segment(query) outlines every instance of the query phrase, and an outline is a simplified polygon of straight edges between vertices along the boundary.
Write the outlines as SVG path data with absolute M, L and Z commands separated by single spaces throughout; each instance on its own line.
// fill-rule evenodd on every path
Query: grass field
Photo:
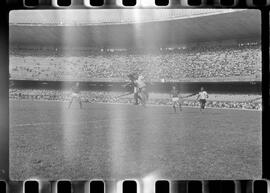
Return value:
M 62 102 L 36 101 L 16 101 L 10 100 L 10 179 L 15 180 L 24 180 L 29 178 L 64 179 L 90 179 L 94 178 L 111 179 L 142 178 L 150 174 L 158 178 L 175 179 L 249 179 L 261 177 L 261 112 L 223 109 L 206 109 L 202 114 L 197 108 L 184 108 L 182 112 L 174 114 L 170 106 L 149 106 L 145 108 L 139 106 L 115 104 L 85 104 L 83 109 L 79 109 L 79 105 L 74 103 L 71 109 L 67 109 L 67 104 Z

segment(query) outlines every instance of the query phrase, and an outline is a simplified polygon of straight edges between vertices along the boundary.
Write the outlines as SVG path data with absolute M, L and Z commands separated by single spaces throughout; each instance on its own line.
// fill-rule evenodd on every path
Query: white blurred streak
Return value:
M 116 193 L 122 193 L 123 191 L 122 187 L 123 185 L 123 180 L 119 181 L 117 181 L 116 188 Z
M 158 170 L 155 171 L 148 174 L 144 177 L 142 179 L 142 193 L 155 193 L 155 182 L 161 178 L 160 174 L 159 174 Z
M 138 0 L 138 4 L 139 6 L 144 8 L 151 7 L 155 7 L 155 0 Z
M 141 193 L 154 193 L 155 191 L 155 180 L 154 180 L 155 178 L 153 176 L 149 175 L 143 178 L 143 192 Z
M 111 114 L 109 130 L 110 134 L 111 145 L 111 149 L 110 151 L 112 155 L 111 154 L 112 162 L 111 171 L 113 176 L 118 176 L 122 174 L 124 174 L 123 166 L 125 161 L 126 154 L 125 153 L 125 144 L 128 144 L 125 140 L 126 137 L 125 130 L 130 128 L 125 124 L 126 113 L 120 109 L 115 106 L 112 106 L 112 110 Z
M 66 103 L 62 103 L 62 122 L 65 123 L 70 123 L 68 124 L 64 124 L 62 130 L 63 128 L 63 140 L 62 138 L 64 153 L 64 159 L 70 164 L 74 163 L 74 161 L 76 158 L 76 154 L 75 154 L 78 150 L 76 147 L 76 145 L 78 137 L 77 133 L 80 130 L 76 128 L 80 126 L 77 124 L 79 120 L 78 107 L 78 102 L 74 100 L 70 109 L 67 109 L 67 105 Z M 69 74 L 68 77 L 69 79 L 73 79 L 75 78 L 73 73 L 76 72 L 76 69 L 71 69 L 69 68 L 72 58 L 68 58 L 70 57 L 69 49 L 64 49 L 72 46 L 72 42 L 76 39 L 76 35 L 73 31 L 67 30 L 63 26 L 62 31 L 62 47 L 59 49 L 63 49 L 61 54 L 64 56 L 62 57 L 67 59 L 59 61 L 63 64 L 59 64 L 63 67 L 64 74 Z M 76 12 L 70 11 L 66 11 L 61 13 L 57 12 L 61 18 L 65 21 L 67 21 L 69 17 L 73 20 L 76 19 Z M 67 99 L 70 99 L 70 95 L 69 98 Z M 64 87 L 66 87 L 65 84 Z M 71 89 L 70 87 L 69 90 Z
M 75 154 L 78 150 L 76 146 L 77 141 L 76 141 L 78 138 L 77 132 L 80 130 L 76 128 L 80 126 L 78 124 L 74 124 L 70 123 L 72 124 L 64 124 L 62 130 L 63 128 L 63 137 L 62 141 L 63 143 L 64 155 L 65 161 L 66 161 L 71 164 L 73 163 L 76 158 L 76 154 Z M 64 106 L 62 109 L 63 109 L 62 118 L 64 123 L 71 121 L 75 123 L 78 122 L 78 117 L 75 112 L 74 113 L 72 109 L 65 109 L 68 108 Z

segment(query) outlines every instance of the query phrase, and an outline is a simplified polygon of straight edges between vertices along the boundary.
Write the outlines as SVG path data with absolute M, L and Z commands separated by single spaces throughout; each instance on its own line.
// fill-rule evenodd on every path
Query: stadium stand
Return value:
M 104 17 L 108 12 L 108 10 L 96 10 L 90 13 L 86 10 L 59 10 L 57 12 L 50 10 L 46 10 L 42 13 L 38 11 L 31 11 L 31 13 L 24 11 L 17 11 L 15 15 L 11 14 L 10 21 L 11 25 L 36 25 L 40 24 L 45 25 L 71 25 L 108 24 L 129 23 L 144 22 L 148 22 L 169 20 L 189 17 L 213 15 L 218 14 L 235 12 L 235 10 L 228 10 L 208 9 L 186 10 L 181 10 L 177 9 L 169 10 L 164 9 L 162 10 L 130 10 L 119 10 L 113 9 L 109 11 L 110 17 Z M 75 15 L 77 16 L 73 18 L 69 16 Z M 44 12 L 47 15 L 44 18 Z
M 19 11 L 15 14 L 10 13 L 10 70 L 11 80 L 73 81 L 100 82 L 125 82 L 129 73 L 138 73 L 143 75 L 147 82 L 193 82 L 254 81 L 261 81 L 261 71 L 260 29 L 253 26 L 260 26 L 260 12 L 243 10 L 213 10 L 209 9 L 197 10 L 167 10 L 109 10 L 110 17 L 106 17 L 106 11 L 98 10 L 91 12 L 72 10 L 65 12 L 60 11 L 52 13 L 48 10 L 43 12 L 35 12 Z M 15 99 L 67 100 L 68 95 L 63 90 L 23 89 L 10 88 L 10 98 Z M 249 101 L 255 97 L 247 97 L 245 101 L 226 96 L 224 97 L 213 98 L 207 103 L 208 107 L 256 109 L 261 109 L 261 101 Z M 86 101 L 109 102 L 132 102 L 132 97 L 116 99 L 113 93 L 89 91 L 83 94 Z M 151 97 L 149 104 L 170 104 L 168 96 L 159 98 Z M 187 99 L 182 102 L 187 106 L 194 106 L 198 105 L 195 99 Z M 211 23 L 211 28 L 204 27 Z M 76 20 L 71 16 L 76 14 Z
M 150 52 L 120 51 L 112 49 L 106 51 L 102 50 L 81 51 L 76 53 L 54 50 L 27 50 L 11 51 L 10 62 L 10 67 L 11 79 L 22 80 L 47 80 L 62 81 L 66 80 L 79 81 L 126 81 L 128 73 L 139 73 L 146 77 L 147 81 L 153 81 L 158 82 L 162 79 L 173 82 L 178 81 L 186 81 L 199 80 L 203 79 L 207 81 L 212 79 L 240 81 L 245 79 L 252 80 L 258 80 L 261 74 L 261 53 L 259 45 L 249 45 L 239 46 L 229 47 L 209 47 L 187 48 L 162 48 L 155 52 Z

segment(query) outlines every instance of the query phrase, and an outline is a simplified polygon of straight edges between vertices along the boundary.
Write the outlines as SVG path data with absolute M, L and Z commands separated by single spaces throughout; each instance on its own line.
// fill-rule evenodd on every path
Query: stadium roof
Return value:
M 173 45 L 195 42 L 204 42 L 237 39 L 260 38 L 260 11 L 256 10 L 249 10 L 195 9 L 189 10 L 160 9 L 142 10 L 138 9 L 102 10 L 72 10 L 14 11 L 10 13 L 10 44 L 23 46 L 26 45 L 34 45 L 44 46 L 48 45 L 55 46 L 115 47 L 121 47 L 140 46 L 138 47 Z

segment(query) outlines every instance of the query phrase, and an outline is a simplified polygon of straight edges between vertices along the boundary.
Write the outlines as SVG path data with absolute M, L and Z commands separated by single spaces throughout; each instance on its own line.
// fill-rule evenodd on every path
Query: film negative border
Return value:
M 8 21 L 8 17 L 9 11 L 7 6 L 6 1 L 0 1 L 0 50 L 1 48 L 0 57 L 1 68 L 0 73 L 0 87 L 2 91 L 1 93 L 0 91 L 0 105 L 2 110 L 0 112 L 0 134 L 1 138 L 0 143 L 0 179 L 8 180 L 9 174 L 9 119 L 9 115 L 8 111 L 9 107 L 8 102 L 8 91 L 9 87 L 8 78 L 8 64 L 9 66 L 8 59 L 8 27 L 9 29 Z
M 106 192 L 115 193 L 113 192 L 122 193 L 268 193 L 270 186 L 269 181 L 265 180 L 238 180 L 240 181 L 232 180 L 218 180 L 202 181 L 198 180 L 188 181 L 177 181 L 157 180 L 150 183 L 146 182 L 139 182 L 136 180 L 129 179 L 131 180 L 113 181 L 104 181 L 100 180 L 88 181 L 75 181 L 63 180 L 46 182 L 42 181 L 37 181 L 33 180 L 22 182 L 9 182 L 11 183 L 0 182 L 0 189 L 1 193 L 70 193 L 108 193 Z
M 270 7 L 270 0 L 151 0 L 147 1 L 139 0 L 9 0 L 7 1 L 9 9 L 89 9 L 94 8 L 92 9 L 101 8 L 141 8 L 139 9 L 148 8 L 266 8 Z

